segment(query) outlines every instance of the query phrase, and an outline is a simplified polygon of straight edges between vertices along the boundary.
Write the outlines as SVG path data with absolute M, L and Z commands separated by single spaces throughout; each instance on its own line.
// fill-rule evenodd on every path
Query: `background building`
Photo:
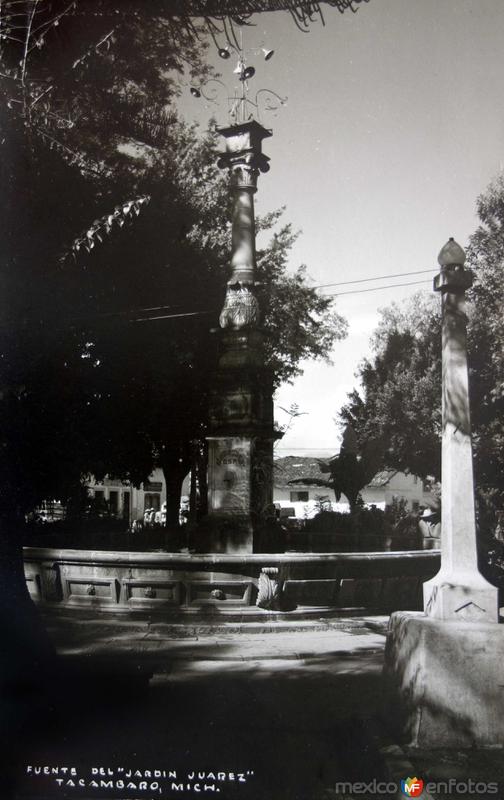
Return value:
M 301 517 L 315 513 L 319 504 L 325 501 L 330 502 L 334 511 L 349 511 L 349 503 L 343 494 L 338 503 L 333 490 L 328 487 L 309 485 L 308 478 L 315 478 L 326 480 L 330 477 L 327 473 L 321 472 L 319 459 L 312 457 L 288 456 L 274 460 L 274 502 L 281 506 L 294 508 L 296 516 Z M 418 476 L 392 470 L 384 470 L 377 473 L 371 482 L 360 492 L 365 505 L 374 505 L 381 509 L 392 504 L 394 499 L 405 500 L 408 510 L 415 511 L 422 507 L 431 505 L 431 496 Z M 293 485 L 289 482 L 306 478 L 308 483 Z
M 147 481 L 137 488 L 128 482 L 106 477 L 100 482 L 92 478 L 87 484 L 91 496 L 97 505 L 103 504 L 103 508 L 114 517 L 126 519 L 130 525 L 134 520 L 142 520 L 144 512 L 148 509 L 161 510 L 162 505 L 166 500 L 166 487 L 162 470 L 157 467 Z
M 418 511 L 420 507 L 431 506 L 431 494 L 427 491 L 421 478 L 410 473 L 405 473 L 394 470 L 384 470 L 377 473 L 372 480 L 361 492 L 362 499 L 366 505 L 374 505 L 382 509 L 393 504 L 393 499 L 406 501 L 408 511 Z

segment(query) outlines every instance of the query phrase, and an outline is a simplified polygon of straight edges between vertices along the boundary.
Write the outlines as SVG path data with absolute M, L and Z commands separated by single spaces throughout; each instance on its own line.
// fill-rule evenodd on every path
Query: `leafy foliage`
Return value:
M 301 361 L 310 358 L 327 360 L 335 341 L 346 336 L 347 322 L 332 309 L 331 298 L 323 297 L 307 284 L 307 268 L 303 265 L 290 275 L 287 270 L 289 252 L 297 237 L 292 231 L 291 226 L 287 225 L 274 235 L 269 247 L 258 253 L 258 280 L 262 282 L 258 296 L 264 315 L 264 322 L 268 335 L 266 346 L 267 359 L 273 370 L 276 386 L 285 381 L 291 381 L 302 372 Z
M 438 298 L 418 293 L 402 306 L 395 304 L 382 311 L 382 317 L 372 343 L 374 354 L 373 358 L 364 360 L 358 370 L 362 391 L 354 390 L 349 396 L 349 402 L 341 409 L 340 417 L 343 424 L 352 424 L 361 448 L 371 439 L 378 438 L 382 444 L 382 457 L 380 465 L 416 474 L 424 478 L 428 475 L 440 476 L 440 454 L 439 439 L 441 432 L 441 324 Z
M 482 523 L 494 527 L 499 514 L 504 508 L 504 179 L 500 175 L 477 200 L 477 210 L 481 223 L 471 237 L 467 252 L 468 264 L 475 272 L 475 283 L 469 294 L 472 308 L 470 317 L 469 340 L 471 391 L 471 409 L 474 434 L 475 456 L 475 472 L 480 500 L 480 511 Z
M 369 438 L 360 448 L 354 430 L 351 425 L 347 425 L 343 438 L 340 453 L 331 459 L 325 469 L 331 476 L 331 483 L 334 489 L 337 501 L 343 493 L 348 499 L 352 512 L 359 503 L 361 490 L 370 482 L 378 470 L 381 457 L 381 443 L 375 438 Z
M 373 341 L 373 357 L 364 361 L 358 370 L 362 389 L 353 391 L 339 415 L 343 423 L 352 422 L 360 443 L 378 432 L 384 444 L 383 466 L 412 472 L 424 478 L 430 475 L 441 478 L 441 316 L 438 298 L 419 294 L 402 306 L 394 305 L 382 312 L 382 319 Z M 477 200 L 477 209 L 481 223 L 470 238 L 466 265 L 474 270 L 475 283 L 468 293 L 469 304 L 468 341 L 470 377 L 470 392 L 475 472 L 481 527 L 486 530 L 495 528 L 497 518 L 504 506 L 504 181 L 500 175 Z
M 216 325 L 225 290 L 230 243 L 227 179 L 216 167 L 217 135 L 213 126 L 203 135 L 177 118 L 171 103 L 178 89 L 174 73 L 188 62 L 193 73 L 205 76 L 204 47 L 166 16 L 146 19 L 138 13 L 113 15 L 115 4 L 88 25 L 77 14 L 61 18 L 57 35 L 66 38 L 63 50 L 36 48 L 30 59 L 30 81 L 10 76 L 22 99 L 7 106 L 13 90 L 8 78 L 0 78 L 0 97 L 7 101 L 0 122 L 2 192 L 0 206 L 6 226 L 1 245 L 2 333 L 2 447 L 0 460 L 2 508 L 21 515 L 47 496 L 65 499 L 84 473 L 109 474 L 138 483 L 148 475 L 156 459 L 170 479 L 169 493 L 177 495 L 191 456 L 191 441 L 205 434 L 208 394 L 217 343 L 208 330 Z M 259 255 L 266 328 L 271 331 L 268 359 L 280 382 L 297 373 L 301 357 L 322 357 L 343 332 L 343 320 L 331 314 L 329 303 L 306 286 L 302 270 L 293 277 L 287 273 L 288 251 L 293 239 L 287 225 Z M 277 222 L 278 213 L 263 219 L 263 229 Z M 289 326 L 287 335 L 280 335 L 283 320 Z

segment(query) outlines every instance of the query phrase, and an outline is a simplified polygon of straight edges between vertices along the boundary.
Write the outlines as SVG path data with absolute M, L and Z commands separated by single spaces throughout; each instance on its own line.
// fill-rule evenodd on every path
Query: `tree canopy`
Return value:
M 441 420 L 441 326 L 439 298 L 418 293 L 403 305 L 394 304 L 383 311 L 379 326 L 372 341 L 373 357 L 363 361 L 358 370 L 361 386 L 360 390 L 355 389 L 349 396 L 349 402 L 339 411 L 342 424 L 352 424 L 362 448 L 369 439 L 378 438 L 382 444 L 382 466 L 410 472 L 425 478 L 428 474 L 440 478 L 441 455 L 440 450 Z
M 378 434 L 384 443 L 383 466 L 409 471 L 423 477 L 431 475 L 439 479 L 441 474 L 441 310 L 438 296 L 421 293 L 401 305 L 395 304 L 384 310 L 372 343 L 373 355 L 361 363 L 358 373 L 362 388 L 352 391 L 347 404 L 339 411 L 342 424 L 352 423 L 360 442 Z M 471 411 L 476 485 L 481 517 L 493 526 L 504 507 L 504 272 L 504 179 L 500 175 L 477 200 L 477 207 L 480 223 L 470 238 L 467 250 L 467 264 L 474 272 L 474 285 L 468 293 L 468 339 Z
M 470 238 L 467 254 L 468 265 L 475 271 L 475 283 L 469 294 L 471 306 L 469 333 L 469 346 L 471 393 L 471 409 L 474 432 L 476 480 L 483 505 L 491 513 L 498 514 L 504 510 L 504 178 L 500 175 L 477 200 L 477 210 L 481 223 Z
M 177 117 L 172 103 L 183 64 L 202 77 L 207 74 L 203 45 L 162 15 L 153 20 L 137 13 L 122 16 L 110 35 L 108 15 L 87 27 L 78 16 L 62 17 L 56 33 L 66 42 L 62 52 L 36 47 L 20 85 L 20 74 L 0 76 L 2 179 L 1 209 L 5 225 L 1 246 L 2 414 L 1 488 L 3 507 L 23 513 L 45 497 L 65 498 L 84 473 L 111 474 L 138 482 L 148 475 L 156 459 L 178 482 L 187 470 L 191 441 L 205 433 L 206 399 L 217 345 L 209 330 L 216 326 L 225 291 L 230 245 L 228 179 L 215 167 L 219 139 L 213 126 L 203 134 Z M 288 252 L 295 236 L 288 225 L 279 228 L 279 212 L 260 221 L 264 229 L 278 226 L 270 245 L 258 254 L 258 267 L 268 340 L 267 356 L 278 383 L 297 374 L 302 357 L 325 357 L 335 340 L 344 334 L 344 322 L 306 282 L 304 269 L 288 273 Z

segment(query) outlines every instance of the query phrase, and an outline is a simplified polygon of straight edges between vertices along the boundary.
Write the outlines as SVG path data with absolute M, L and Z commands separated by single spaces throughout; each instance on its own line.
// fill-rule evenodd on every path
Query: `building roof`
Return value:
M 372 480 L 368 485 L 371 488 L 380 488 L 385 486 L 389 483 L 393 476 L 397 474 L 397 470 L 387 469 L 379 472 L 374 476 Z
M 312 478 L 329 479 L 329 475 L 321 471 L 319 462 L 324 460 L 313 457 L 301 456 L 287 456 L 274 460 L 274 485 L 277 487 L 288 486 L 290 481 L 305 478 Z
M 274 484 L 277 488 L 289 486 L 290 481 L 297 480 L 304 478 L 315 478 L 325 480 L 330 479 L 330 475 L 321 471 L 321 463 L 328 463 L 329 459 L 319 459 L 314 457 L 304 456 L 288 456 L 280 458 L 274 460 Z M 368 485 L 369 488 L 384 488 L 397 473 L 397 470 L 387 469 L 381 471 L 376 474 Z

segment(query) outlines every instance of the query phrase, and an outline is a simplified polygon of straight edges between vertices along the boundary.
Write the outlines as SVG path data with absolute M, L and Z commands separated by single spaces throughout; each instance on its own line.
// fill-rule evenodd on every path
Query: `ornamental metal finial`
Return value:
M 220 46 L 214 36 L 214 42 L 217 48 L 218 55 L 224 60 L 229 60 L 234 52 L 237 60 L 231 75 L 236 76 L 237 83 L 231 92 L 226 84 L 218 78 L 211 78 L 190 87 L 190 94 L 197 99 L 203 98 L 208 102 L 218 105 L 218 97 L 222 87 L 226 91 L 228 107 L 229 125 L 238 125 L 254 120 L 260 121 L 262 112 L 274 112 L 287 103 L 287 97 L 282 97 L 274 91 L 268 88 L 260 88 L 255 94 L 254 99 L 251 99 L 250 82 L 256 74 L 256 68 L 248 62 L 248 55 L 253 54 L 268 62 L 274 55 L 275 51 L 266 47 L 244 50 L 243 45 L 243 34 L 241 28 L 239 39 L 234 36 L 234 42 L 229 39 L 224 46 Z

